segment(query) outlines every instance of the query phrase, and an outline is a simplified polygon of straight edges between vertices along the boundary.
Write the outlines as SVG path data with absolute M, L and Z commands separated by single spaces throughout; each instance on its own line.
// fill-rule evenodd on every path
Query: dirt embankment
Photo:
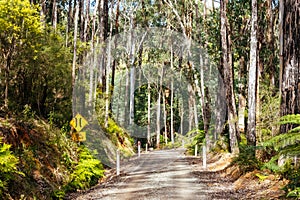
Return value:
M 189 157 L 187 158 L 194 167 L 195 171 L 194 172 L 198 177 L 200 182 L 202 182 L 216 192 L 212 196 L 216 199 L 275 199 L 284 199 L 284 192 L 282 189 L 288 182 L 288 181 L 278 176 L 273 174 L 269 171 L 261 171 L 257 170 L 243 174 L 237 165 L 231 165 L 232 157 L 230 154 L 223 154 L 221 155 L 209 155 L 207 168 L 203 170 L 202 163 L 202 158 Z

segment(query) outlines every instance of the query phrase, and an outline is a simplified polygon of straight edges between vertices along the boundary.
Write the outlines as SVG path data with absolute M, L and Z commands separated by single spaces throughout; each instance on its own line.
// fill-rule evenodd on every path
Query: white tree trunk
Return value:
M 151 88 L 150 81 L 148 81 L 148 101 L 147 116 L 148 120 L 147 121 L 147 142 L 150 146 L 151 140 Z
M 256 129 L 255 131 L 256 125 L 256 89 L 257 67 L 257 0 L 252 0 L 252 10 L 251 31 L 250 52 L 250 64 L 248 82 L 248 121 L 247 134 L 247 138 L 248 144 L 253 145 L 255 145 L 256 141 Z

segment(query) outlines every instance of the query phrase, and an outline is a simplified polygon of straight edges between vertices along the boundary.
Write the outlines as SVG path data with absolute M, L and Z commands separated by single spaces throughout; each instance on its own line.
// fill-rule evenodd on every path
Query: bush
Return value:
M 233 164 L 237 164 L 239 165 L 242 172 L 244 173 L 255 170 L 256 169 L 260 169 L 260 168 L 262 165 L 262 163 L 256 158 L 255 153 L 257 147 L 252 146 L 248 145 L 240 145 L 240 151 L 239 155 L 235 158 L 233 160 Z
M 77 164 L 74 169 L 74 171 L 71 175 L 71 180 L 69 184 L 67 186 L 67 191 L 73 191 L 77 189 L 86 189 L 98 183 L 98 181 L 104 174 L 104 170 L 102 165 L 100 161 L 96 159 L 95 158 L 88 149 L 84 146 L 80 146 L 78 149 L 79 159 L 78 157 L 79 160 Z
M 2 138 L 0 138 L 0 195 L 1 197 L 6 190 L 6 187 L 10 180 L 12 180 L 16 174 L 24 175 L 24 174 L 17 170 L 17 165 L 19 161 L 11 152 L 9 149 L 10 149 L 10 145 L 6 144 L 2 142 Z

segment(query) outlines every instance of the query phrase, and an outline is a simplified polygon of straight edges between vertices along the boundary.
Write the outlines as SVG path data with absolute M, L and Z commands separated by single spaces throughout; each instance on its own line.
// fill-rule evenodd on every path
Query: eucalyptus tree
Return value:
M 280 1 L 280 48 L 281 64 L 280 62 L 281 74 L 280 76 L 281 80 L 281 107 L 280 105 L 281 116 L 292 114 L 300 114 L 300 64 L 300 51 L 299 42 L 300 35 L 299 31 L 300 25 L 300 9 L 299 4 L 297 0 L 287 0 L 285 1 Z M 290 130 L 294 126 L 291 124 L 281 125 L 281 132 L 284 133 Z
M 223 74 L 223 78 L 225 86 L 226 94 L 226 99 L 228 110 L 228 117 L 229 133 L 230 145 L 230 149 L 232 153 L 238 153 L 239 151 L 237 138 L 238 132 L 236 121 L 237 117 L 237 114 L 235 100 L 235 94 L 233 88 L 234 84 L 232 56 L 231 43 L 231 36 L 229 31 L 229 27 L 227 15 L 227 10 L 228 0 L 221 1 L 220 13 L 221 15 L 221 36 L 222 58 L 222 70 L 221 74 Z
M 247 141 L 249 145 L 254 145 L 255 147 L 256 141 L 256 99 L 257 73 L 257 56 L 258 58 L 257 51 L 257 0 L 252 0 L 252 9 L 251 28 L 251 32 L 250 53 L 250 62 L 248 84 L 248 120 L 247 137 Z

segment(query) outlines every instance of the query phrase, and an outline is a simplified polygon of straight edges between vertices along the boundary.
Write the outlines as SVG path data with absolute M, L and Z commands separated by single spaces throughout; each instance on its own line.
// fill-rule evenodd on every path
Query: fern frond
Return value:
M 272 147 L 277 151 L 286 147 L 292 145 L 298 144 L 300 141 L 300 132 L 295 132 L 297 133 L 292 132 L 288 132 L 290 133 L 282 134 L 278 135 L 263 143 L 263 146 L 268 147 Z
M 288 115 L 281 117 L 279 124 L 299 124 L 300 126 L 300 114 L 290 114 L 292 115 Z

